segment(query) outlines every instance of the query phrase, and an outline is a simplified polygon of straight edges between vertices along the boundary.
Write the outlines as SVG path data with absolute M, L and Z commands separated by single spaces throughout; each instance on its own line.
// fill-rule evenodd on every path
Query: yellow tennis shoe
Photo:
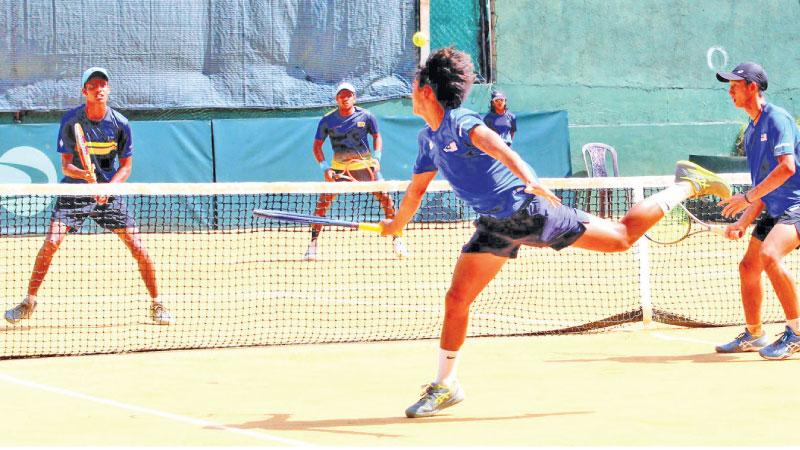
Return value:
M 450 387 L 443 384 L 432 383 L 425 386 L 420 400 L 406 409 L 405 413 L 408 418 L 413 418 L 433 416 L 442 410 L 461 402 L 465 397 L 464 393 L 457 381 Z
M 716 174 L 690 161 L 678 161 L 676 166 L 675 177 L 675 182 L 689 182 L 692 187 L 693 194 L 689 198 L 695 198 L 708 195 L 714 195 L 722 199 L 726 199 L 732 197 L 732 191 L 730 185 L 723 179 Z

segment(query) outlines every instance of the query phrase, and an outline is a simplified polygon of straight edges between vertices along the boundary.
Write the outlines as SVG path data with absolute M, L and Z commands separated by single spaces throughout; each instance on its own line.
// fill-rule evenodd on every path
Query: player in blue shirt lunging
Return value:
M 413 113 L 424 119 L 427 125 L 418 135 L 419 150 L 411 181 L 395 217 L 383 221 L 385 235 L 397 234 L 412 219 L 429 184 L 439 171 L 447 179 L 456 194 L 479 214 L 474 235 L 462 248 L 445 300 L 445 314 L 440 341 L 439 368 L 435 380 L 426 387 L 422 397 L 405 411 L 408 417 L 430 416 L 463 400 L 464 393 L 456 378 L 456 368 L 460 349 L 465 340 L 470 306 L 482 290 L 495 276 L 509 258 L 515 258 L 521 245 L 560 249 L 571 246 L 604 252 L 625 251 L 672 208 L 687 198 L 713 194 L 723 198 L 731 197 L 730 185 L 716 175 L 690 162 L 678 162 L 675 184 L 637 204 L 618 222 L 603 219 L 561 204 L 559 198 L 539 182 L 532 168 L 493 131 L 486 127 L 477 113 L 460 107 L 474 80 L 473 65 L 468 55 L 453 48 L 444 48 L 433 52 L 417 72 L 412 88 Z
M 731 342 L 716 347 L 716 351 L 722 353 L 757 351 L 765 359 L 785 359 L 800 350 L 800 324 L 797 287 L 791 272 L 783 265 L 783 258 L 800 245 L 800 132 L 794 119 L 786 110 L 766 102 L 763 92 L 768 88 L 767 73 L 756 63 L 748 62 L 737 65 L 732 72 L 717 72 L 717 80 L 729 83 L 729 94 L 735 106 L 744 110 L 751 119 L 744 133 L 744 146 L 753 187 L 744 193 L 735 195 L 724 202 L 723 216 L 732 217 L 743 213 L 736 222 L 728 226 L 726 231 L 729 238 L 737 239 L 743 235 L 749 225 L 766 209 L 766 213 L 757 222 L 739 267 L 742 297 L 746 326 L 744 331 Z M 781 304 L 786 318 L 786 327 L 780 338 L 770 345 L 762 329 L 761 310 L 763 291 L 761 280 L 763 271 L 767 274 Z

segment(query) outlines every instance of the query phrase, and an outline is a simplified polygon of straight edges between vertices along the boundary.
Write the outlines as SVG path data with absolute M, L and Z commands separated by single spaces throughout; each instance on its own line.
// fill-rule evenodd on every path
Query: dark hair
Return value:
M 440 104 L 445 108 L 456 108 L 460 106 L 469 92 L 475 79 L 474 68 L 469 55 L 452 47 L 448 47 L 437 50 L 431 54 L 423 65 L 419 67 L 415 76 L 419 88 L 430 85 Z
M 757 84 L 759 88 L 759 92 L 763 92 L 767 90 L 767 81 L 763 81 L 763 82 L 755 80 L 751 80 L 748 78 L 744 78 L 744 82 L 745 81 L 747 85 L 752 84 Z

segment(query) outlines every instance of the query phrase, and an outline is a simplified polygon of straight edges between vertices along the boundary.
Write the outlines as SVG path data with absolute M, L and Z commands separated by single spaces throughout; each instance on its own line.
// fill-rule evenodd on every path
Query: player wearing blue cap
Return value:
M 489 112 L 483 117 L 483 121 L 486 126 L 497 133 L 510 148 L 512 145 L 513 139 L 517 129 L 516 118 L 514 114 L 508 110 L 507 98 L 503 92 L 495 90 L 491 95 L 491 99 L 489 105 Z
M 328 182 L 351 181 L 374 181 L 383 179 L 380 173 L 380 162 L 382 155 L 382 139 L 380 135 L 376 118 L 366 109 L 356 106 L 356 92 L 352 84 L 343 81 L 335 89 L 335 98 L 338 108 L 325 115 L 319 122 L 313 145 L 313 154 L 323 172 L 324 178 Z M 318 244 L 317 240 L 322 228 L 319 223 L 311 226 L 311 239 L 303 259 L 308 260 L 316 260 L 318 255 Z M 378 200 L 386 218 L 394 218 L 395 211 L 394 204 L 390 196 L 384 192 L 372 193 Z M 317 202 L 315 214 L 323 218 L 337 195 L 332 194 L 321 194 Z M 393 236 L 393 251 L 398 258 L 408 257 L 408 252 L 400 236 Z M 323 142 L 330 136 L 333 153 L 332 162 L 328 164 L 323 151 Z M 375 151 L 370 150 L 368 138 L 371 134 Z
M 716 347 L 717 352 L 724 353 L 756 351 L 765 359 L 785 359 L 800 350 L 800 324 L 797 287 L 791 272 L 783 264 L 783 258 L 800 245 L 800 132 L 794 119 L 787 111 L 766 101 L 764 94 L 768 86 L 767 74 L 759 64 L 748 62 L 735 66 L 733 72 L 717 72 L 717 80 L 730 84 L 728 92 L 735 106 L 744 110 L 751 119 L 744 133 L 744 146 L 753 187 L 724 201 L 723 216 L 734 217 L 742 212 L 741 217 L 725 229 L 729 238 L 738 240 L 752 222 L 758 219 L 747 248 L 739 266 L 742 297 L 746 326 L 744 331 L 731 342 Z M 786 318 L 785 330 L 776 341 L 769 345 L 762 328 L 761 307 L 763 300 L 762 275 L 765 271 L 781 304 Z
M 132 170 L 133 143 L 131 131 L 127 118 L 107 105 L 111 90 L 108 72 L 101 67 L 91 67 L 84 72 L 81 79 L 82 93 L 85 98 L 85 104 L 68 111 L 61 120 L 57 149 L 60 154 L 63 174 L 62 183 L 86 183 L 96 179 L 98 183 L 120 183 L 126 181 Z M 172 316 L 159 300 L 154 265 L 142 242 L 134 221 L 121 197 L 88 197 L 62 196 L 57 199 L 45 241 L 37 255 L 25 299 L 19 304 L 5 312 L 5 319 L 12 324 L 31 317 L 36 306 L 38 290 L 48 271 L 53 256 L 68 233 L 76 233 L 88 217 L 100 226 L 115 233 L 125 244 L 137 261 L 141 275 L 151 298 L 150 317 L 157 324 L 165 325 L 172 322 Z M 74 127 L 76 123 L 80 124 L 85 133 L 93 167 L 83 167 L 77 154 Z
M 534 170 L 473 112 L 460 107 L 474 80 L 474 69 L 469 55 L 451 48 L 434 51 L 417 73 L 412 88 L 413 113 L 424 119 L 427 125 L 418 135 L 419 150 L 411 181 L 394 219 L 383 221 L 383 234 L 398 233 L 413 217 L 430 182 L 440 172 L 450 184 L 456 194 L 479 214 L 474 235 L 462 248 L 445 300 L 445 315 L 440 339 L 439 366 L 435 380 L 426 387 L 420 399 L 405 411 L 408 417 L 430 416 L 463 400 L 464 393 L 455 376 L 460 349 L 465 340 L 470 305 L 510 257 L 515 258 L 521 245 L 559 249 L 569 246 L 604 252 L 625 251 L 670 210 L 686 198 L 712 194 L 724 198 L 731 197 L 730 188 L 724 180 L 690 162 L 678 162 L 675 184 L 637 204 L 618 222 L 603 219 L 561 204 L 559 198 L 539 182 Z

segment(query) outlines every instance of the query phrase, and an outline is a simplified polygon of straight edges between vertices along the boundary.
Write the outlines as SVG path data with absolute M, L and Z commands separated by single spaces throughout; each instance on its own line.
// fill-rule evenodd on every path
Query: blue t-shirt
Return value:
M 497 114 L 493 109 L 484 116 L 483 121 L 487 126 L 501 136 L 501 137 L 507 145 L 511 146 L 512 142 L 512 134 L 517 132 L 516 122 L 516 118 L 514 114 L 506 110 L 504 114 Z
M 98 183 L 108 183 L 119 169 L 119 159 L 131 157 L 133 152 L 132 134 L 128 121 L 123 115 L 109 107 L 103 119 L 97 122 L 92 121 L 87 118 L 84 104 L 66 112 L 62 118 L 60 128 L 57 149 L 59 153 L 73 154 L 73 164 L 83 170 L 77 150 L 73 125 L 76 123 L 80 123 L 84 131 L 91 159 L 95 167 L 95 172 Z M 60 182 L 65 183 L 85 183 L 85 180 L 72 178 L 65 175 Z
M 768 103 L 764 107 L 757 124 L 751 120 L 744 133 L 744 145 L 753 186 L 759 184 L 778 164 L 777 156 L 794 154 L 796 169 L 795 173 L 780 186 L 762 198 L 766 206 L 768 214 L 773 217 L 778 217 L 789 207 L 800 203 L 800 134 L 796 122 L 788 112 L 781 108 Z
M 478 114 L 465 108 L 446 109 L 443 120 L 436 132 L 427 126 L 420 132 L 418 138 L 419 152 L 413 171 L 417 174 L 434 171 L 439 171 L 450 184 L 458 197 L 464 201 L 479 214 L 501 218 L 514 214 L 531 195 L 524 193 L 525 184 L 518 178 L 503 164 L 473 145 L 469 133 L 474 127 L 484 124 Z
M 367 136 L 379 133 L 376 118 L 367 110 L 356 106 L 354 113 L 346 117 L 341 116 L 338 109 L 327 114 L 319 121 L 315 139 L 324 141 L 326 137 L 330 137 L 333 151 L 333 161 L 345 162 L 354 159 L 367 159 L 371 156 L 371 152 Z

